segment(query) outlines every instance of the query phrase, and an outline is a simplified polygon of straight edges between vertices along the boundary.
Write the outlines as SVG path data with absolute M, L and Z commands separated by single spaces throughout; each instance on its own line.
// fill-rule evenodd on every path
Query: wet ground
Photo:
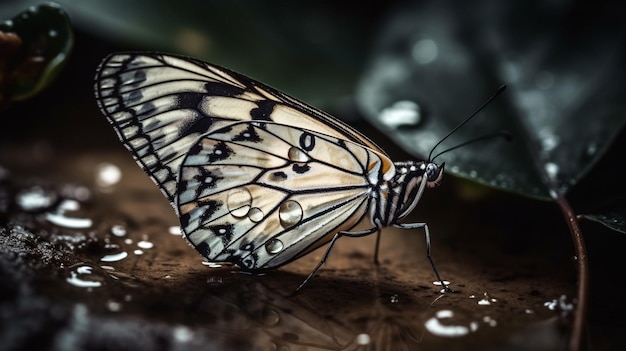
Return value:
M 175 215 L 165 199 L 124 150 L 59 150 L 42 142 L 30 147 L 11 145 L 2 147 L 2 199 L 8 221 L 0 233 L 1 335 L 10 349 L 24 349 L 37 345 L 51 349 L 150 350 L 237 350 L 360 349 L 364 350 L 465 349 L 557 349 L 565 345 L 575 281 L 567 233 L 540 214 L 559 215 L 551 205 L 490 193 L 449 177 L 441 188 L 429 191 L 409 220 L 428 220 L 433 238 L 433 254 L 440 271 L 457 292 L 441 294 L 425 256 L 424 233 L 389 229 L 383 232 L 379 267 L 373 265 L 374 238 L 341 238 L 320 273 L 296 296 L 292 293 L 323 255 L 323 248 L 285 267 L 259 275 L 244 274 L 235 267 L 207 264 L 180 236 Z M 532 217 L 513 215 L 520 208 L 532 209 Z

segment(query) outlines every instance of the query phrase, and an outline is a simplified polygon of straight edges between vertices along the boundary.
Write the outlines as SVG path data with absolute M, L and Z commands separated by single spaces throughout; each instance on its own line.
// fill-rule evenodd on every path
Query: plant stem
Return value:
M 577 278 L 578 286 L 576 307 L 572 329 L 570 337 L 568 349 L 574 351 L 580 350 L 582 345 L 584 326 L 586 319 L 588 299 L 589 267 L 584 239 L 577 218 L 568 201 L 561 193 L 555 199 L 563 214 L 570 230 L 574 247 L 577 265 Z

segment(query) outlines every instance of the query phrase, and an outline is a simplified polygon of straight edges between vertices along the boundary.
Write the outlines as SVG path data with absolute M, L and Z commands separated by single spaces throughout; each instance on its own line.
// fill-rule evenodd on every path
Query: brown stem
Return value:
M 573 240 L 577 266 L 577 276 L 578 287 L 576 309 L 571 333 L 569 343 L 569 350 L 577 351 L 581 349 L 583 340 L 584 324 L 586 320 L 588 301 L 589 270 L 587 256 L 584 239 L 578 223 L 576 215 L 563 195 L 559 194 L 555 199 L 561 210 L 567 222 Z

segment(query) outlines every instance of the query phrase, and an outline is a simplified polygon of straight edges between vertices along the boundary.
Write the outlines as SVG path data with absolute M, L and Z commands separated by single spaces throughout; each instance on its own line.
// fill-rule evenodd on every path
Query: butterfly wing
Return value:
M 245 121 L 205 134 L 192 146 L 181 164 L 177 201 L 182 227 L 188 239 L 200 253 L 211 261 L 232 262 L 248 270 L 271 268 L 284 264 L 328 242 L 337 231 L 352 229 L 366 214 L 374 185 L 368 176 L 388 160 L 363 145 L 292 126 L 254 121 Z
M 334 137 L 360 144 L 381 155 L 383 171 L 387 174 L 393 171 L 393 165 L 384 152 L 366 137 L 344 123 L 323 112 L 266 85 L 224 68 L 187 57 L 154 53 L 122 53 L 109 56 L 103 61 L 97 71 L 95 89 L 98 105 L 116 131 L 120 139 L 138 163 L 161 189 L 173 207 L 177 188 L 177 177 L 183 157 L 201 135 L 240 121 L 264 121 L 296 126 Z

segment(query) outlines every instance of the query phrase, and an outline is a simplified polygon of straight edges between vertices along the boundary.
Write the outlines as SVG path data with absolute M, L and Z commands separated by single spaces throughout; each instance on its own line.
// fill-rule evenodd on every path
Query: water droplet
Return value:
M 485 292 L 483 295 L 483 298 L 476 303 L 479 305 L 483 305 L 481 306 L 487 305 L 491 305 L 491 303 L 497 301 L 494 299 L 490 299 L 488 295 L 489 294 Z
M 78 218 L 68 217 L 63 214 L 57 213 L 46 213 L 45 217 L 47 221 L 58 226 L 67 228 L 80 229 L 90 228 L 92 225 L 92 220 L 88 218 Z
M 478 329 L 478 325 L 475 323 L 468 323 L 468 325 L 464 325 L 454 324 L 449 321 L 442 323 L 442 320 L 454 319 L 454 313 L 450 310 L 439 310 L 435 316 L 427 320 L 424 325 L 427 330 L 434 335 L 442 337 L 461 337 L 466 335 Z
M 56 30 L 52 29 L 51 28 L 48 32 L 48 35 L 53 38 L 58 36 L 58 32 Z
M 419 64 L 428 64 L 436 60 L 438 56 L 438 47 L 435 41 L 431 39 L 421 39 L 416 42 L 413 46 L 411 53 L 414 60 Z
M 120 311 L 122 306 L 121 303 L 111 300 L 110 299 L 107 303 L 107 309 L 112 312 L 118 312 Z
M 308 156 L 305 152 L 300 149 L 296 147 L 291 147 L 288 151 L 288 156 L 289 160 L 296 162 L 305 162 L 309 161 L 309 157 Z
M 553 301 L 545 302 L 544 304 L 548 309 L 553 310 L 560 310 L 563 315 L 565 315 L 574 310 L 574 306 L 572 303 L 568 303 L 567 300 L 567 296 L 565 295 L 561 295 L 561 296 L 558 300 L 556 299 L 551 300 Z
M 173 335 L 175 340 L 180 343 L 186 343 L 192 340 L 193 338 L 193 332 L 188 328 L 184 326 L 178 326 L 173 329 Z
M 597 153 L 598 149 L 598 147 L 596 143 L 589 143 L 585 149 L 585 150 L 587 157 L 592 157 Z
M 279 211 L 279 215 L 281 226 L 286 229 L 291 227 L 299 223 L 303 216 L 303 210 L 301 206 L 298 202 L 291 200 L 287 200 L 280 205 Z
M 168 229 L 169 233 L 173 235 L 182 235 L 182 230 L 180 226 L 170 226 Z
M 232 216 L 239 218 L 245 217 L 250 210 L 252 201 L 252 196 L 250 192 L 245 188 L 239 188 L 232 190 L 228 193 L 227 202 L 228 209 Z
M 39 211 L 49 207 L 56 201 L 57 197 L 55 193 L 47 191 L 42 188 L 38 186 L 34 186 L 34 187 L 20 191 L 16 196 L 16 202 L 21 209 L 25 211 Z
M 104 188 L 112 186 L 116 184 L 120 181 L 122 174 L 120 168 L 113 164 L 109 163 L 102 163 L 97 166 L 95 183 L 99 186 Z
M 421 119 L 421 107 L 416 103 L 409 100 L 401 100 L 396 102 L 392 105 L 383 109 L 379 114 L 379 118 L 383 123 L 392 128 L 396 128 L 403 125 L 416 125 L 420 123 Z
M 534 310 L 530 309 L 525 309 L 525 313 L 528 314 L 534 314 Z
M 128 256 L 128 253 L 124 251 L 118 253 L 106 255 L 101 258 L 100 261 L 105 262 L 115 262 L 120 261 L 124 259 Z
M 547 162 L 546 164 L 545 162 L 544 168 L 548 176 L 551 180 L 556 180 L 559 170 L 559 166 L 556 164 L 551 162 Z
M 550 130 L 546 129 L 539 130 L 538 136 L 540 140 L 543 153 L 548 153 L 558 146 L 561 139 Z
M 218 268 L 222 267 L 222 264 L 213 262 L 206 261 L 202 261 L 202 264 L 211 268 Z
M 266 250 L 271 254 L 276 254 L 282 251 L 284 247 L 284 244 L 278 239 L 270 239 L 265 245 Z
M 248 216 L 251 221 L 257 223 L 264 219 L 264 214 L 262 210 L 258 208 L 254 207 L 256 208 L 251 208 L 248 213 Z
M 128 245 L 131 245 L 133 242 L 133 240 L 129 238 L 128 238 L 124 240 L 124 243 Z
M 91 276 L 100 279 L 102 278 L 93 274 L 93 267 L 89 266 L 77 266 L 74 271 L 70 271 L 70 277 L 66 278 L 66 282 L 74 286 L 84 288 L 91 288 L 98 287 L 102 286 L 102 281 L 96 280 L 88 280 L 86 276 Z
M 398 303 L 399 301 L 399 296 L 397 294 L 393 294 L 392 296 L 391 294 L 390 301 L 392 303 Z
M 371 343 L 371 339 L 370 335 L 365 333 L 362 333 L 357 335 L 356 340 L 357 345 L 368 345 Z
M 127 232 L 126 228 L 122 225 L 113 225 L 110 230 L 112 234 L 118 237 L 121 237 L 126 236 Z
M 490 326 L 493 327 L 497 326 L 497 321 L 489 316 L 484 316 L 483 318 L 483 322 L 484 322 Z
M 137 246 L 142 249 L 149 249 L 153 248 L 154 244 L 152 242 L 144 240 L 137 242 Z
M 144 252 L 141 250 L 137 249 L 132 252 L 136 255 L 143 255 Z

